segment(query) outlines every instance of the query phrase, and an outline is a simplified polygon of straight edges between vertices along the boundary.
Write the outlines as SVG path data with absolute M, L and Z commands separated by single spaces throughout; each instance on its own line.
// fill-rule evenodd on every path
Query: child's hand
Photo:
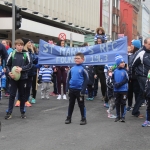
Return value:
M 4 73 L 6 73 L 6 68 L 3 69 Z
M 54 68 L 54 72 L 57 72 L 57 68 Z
M 15 72 L 20 73 L 22 70 L 22 68 L 17 66 L 17 70 L 16 68 Z
M 112 72 L 109 72 L 108 75 L 112 77 Z
M 13 79 L 15 78 L 13 74 L 11 73 L 13 72 L 9 72 L 9 76 Z

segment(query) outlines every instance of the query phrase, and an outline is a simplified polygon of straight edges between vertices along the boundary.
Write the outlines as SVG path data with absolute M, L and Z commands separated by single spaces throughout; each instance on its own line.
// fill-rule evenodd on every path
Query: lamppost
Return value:
M 15 39 L 15 0 L 12 0 L 12 42 L 14 45 Z

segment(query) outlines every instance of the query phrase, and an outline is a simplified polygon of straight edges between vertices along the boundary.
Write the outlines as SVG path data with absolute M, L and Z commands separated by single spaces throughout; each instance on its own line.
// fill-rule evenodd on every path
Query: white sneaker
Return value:
M 41 95 L 41 99 L 44 99 L 46 97 L 42 96 Z
M 47 97 L 46 95 L 46 99 L 49 99 L 48 95 Z
M 109 110 L 110 109 L 106 110 L 108 114 L 110 114 Z
M 65 94 L 63 96 L 64 101 L 65 100 L 67 99 L 67 98 Z
M 108 114 L 108 118 L 116 118 L 116 116 L 112 114 Z
M 61 99 L 61 95 L 59 94 L 57 98 L 59 101 Z

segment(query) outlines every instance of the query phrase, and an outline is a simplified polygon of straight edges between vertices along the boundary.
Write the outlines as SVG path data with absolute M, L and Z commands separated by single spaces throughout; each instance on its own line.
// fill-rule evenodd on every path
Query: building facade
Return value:
M 139 14 L 138 17 L 138 36 L 143 38 L 141 39 L 143 40 L 148 37 L 150 37 L 150 10 L 146 7 L 147 6 L 143 3 L 140 8 Z
M 108 37 L 108 40 L 116 40 L 118 38 L 119 28 L 119 24 L 120 8 L 120 1 L 118 0 L 102 0 L 102 25 L 105 29 L 106 33 Z
M 51 38 L 57 38 L 60 32 L 64 32 L 67 36 L 67 40 L 70 40 L 70 33 L 73 33 L 72 37 L 74 42 L 84 42 L 84 34 L 94 34 L 95 30 L 100 24 L 100 0 L 87 0 L 26 0 L 16 0 L 16 5 L 21 8 L 23 9 L 21 14 L 23 18 L 22 26 L 16 33 L 24 34 L 24 31 L 31 35 L 36 35 L 35 39 L 37 40 L 39 38 L 36 36 L 41 36 Z M 6 18 L 10 17 L 8 21 L 9 21 L 12 15 L 12 7 L 7 4 L 12 4 L 12 0 L 0 0 L 0 22 L 4 22 L 3 19 L 8 19 Z M 39 30 L 38 25 L 44 29 L 44 28 L 53 27 L 51 31 L 53 31 L 52 34 L 53 35 L 43 34 L 42 30 Z M 10 36 L 12 27 L 6 28 L 4 28 L 5 27 L 4 23 L 3 23 L 3 31 L 1 28 L 2 24 L 0 27 L 0 31 L 4 34 L 8 34 L 9 38 Z M 34 21 L 38 24 L 34 27 L 33 34 L 30 33 L 32 32 L 24 29 L 26 28 L 30 28 L 29 25 L 31 25 Z M 26 26 L 24 19 L 30 24 Z M 60 29 L 58 34 L 57 30 Z M 10 33 L 5 31 L 9 31 L 10 29 Z
M 132 45 L 131 44 L 132 39 L 137 39 L 138 32 L 137 30 L 138 20 L 137 22 L 138 18 L 138 15 L 139 7 L 137 7 L 134 5 L 124 0 L 120 0 L 120 34 L 123 34 L 128 37 L 128 45 Z

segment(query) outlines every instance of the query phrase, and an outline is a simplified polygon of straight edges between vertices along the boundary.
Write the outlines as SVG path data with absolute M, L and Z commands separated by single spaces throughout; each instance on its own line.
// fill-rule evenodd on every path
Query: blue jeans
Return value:
M 139 109 L 141 105 L 145 100 L 144 101 L 143 93 L 145 89 L 145 85 L 146 83 L 147 77 L 137 76 L 137 79 L 140 87 L 140 91 L 138 96 L 136 100 L 135 98 L 135 104 L 133 109 L 132 114 L 133 115 L 137 117 L 141 114 L 140 113 Z

